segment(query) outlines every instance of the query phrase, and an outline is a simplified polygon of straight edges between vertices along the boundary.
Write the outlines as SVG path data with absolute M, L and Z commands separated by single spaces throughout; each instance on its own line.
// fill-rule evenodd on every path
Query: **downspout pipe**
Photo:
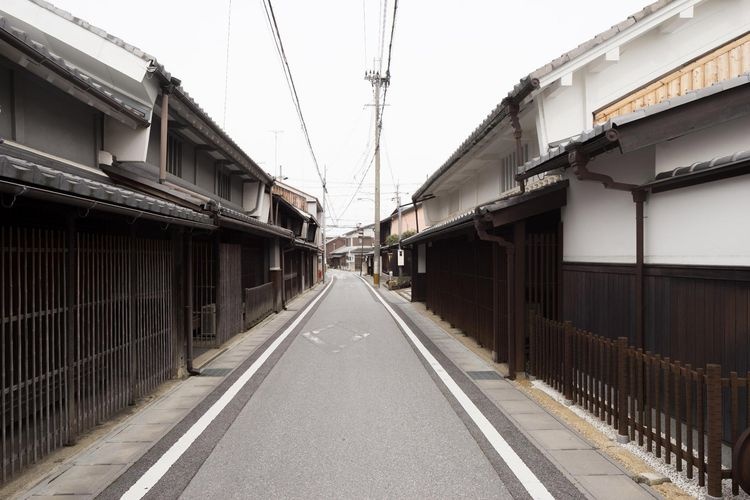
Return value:
M 578 149 L 573 149 L 568 154 L 568 162 L 573 169 L 577 180 L 600 182 L 605 188 L 610 189 L 630 192 L 636 207 L 636 255 L 635 278 L 635 342 L 638 347 L 645 348 L 645 319 L 644 278 L 644 203 L 646 199 L 646 191 L 637 185 L 616 181 L 610 176 L 589 171 L 586 167 L 589 160 L 588 156 Z
M 636 272 L 635 295 L 636 345 L 645 349 L 645 319 L 644 264 L 644 204 L 647 194 L 645 190 L 635 190 L 632 192 L 633 200 L 636 205 Z
M 516 153 L 516 169 L 518 171 L 518 166 L 523 165 L 523 149 L 521 139 L 522 139 L 523 131 L 519 119 L 520 106 L 515 100 L 508 105 L 509 115 L 515 141 Z M 525 193 L 525 179 L 519 176 L 517 172 L 514 176 L 522 194 Z
M 516 337 L 513 331 L 513 327 L 515 323 L 514 312 L 514 305 L 515 275 L 514 271 L 515 267 L 514 257 L 515 247 L 514 243 L 509 241 L 501 236 L 488 233 L 486 226 L 478 216 L 474 221 L 475 229 L 480 240 L 494 242 L 499 246 L 506 249 L 506 261 L 508 282 L 507 283 L 507 324 L 508 346 L 508 375 L 510 379 L 515 379 L 517 370 L 515 359 L 516 343 Z M 499 293 L 497 279 L 493 279 L 493 304 L 498 305 Z M 493 319 L 493 324 L 498 324 L 496 323 L 499 310 L 494 312 Z M 495 265 L 493 261 L 493 269 Z
M 194 293 L 193 284 L 193 239 L 192 234 L 188 232 L 185 237 L 185 296 L 185 332 L 186 354 L 186 368 L 189 375 L 201 375 L 200 371 L 194 368 L 193 363 L 193 291 Z

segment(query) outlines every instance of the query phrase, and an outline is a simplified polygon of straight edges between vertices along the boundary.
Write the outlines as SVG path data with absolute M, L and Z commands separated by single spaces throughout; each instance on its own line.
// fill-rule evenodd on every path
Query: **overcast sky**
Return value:
M 395 209 L 395 183 L 400 183 L 404 204 L 432 171 L 440 167 L 462 142 L 523 76 L 646 6 L 648 0 L 522 0 L 401 0 L 398 5 L 392 55 L 391 81 L 384 118 L 382 146 L 382 215 Z M 232 0 L 219 0 L 131 0 L 124 2 L 93 0 L 53 0 L 54 4 L 154 55 L 197 101 L 261 167 L 275 175 L 279 163 L 289 183 L 321 198 L 322 192 L 283 75 L 261 0 Z M 330 202 L 329 222 L 345 226 L 373 222 L 373 168 L 369 170 L 359 192 L 354 194 L 372 155 L 372 87 L 363 77 L 378 56 L 383 0 L 271 0 L 318 162 L 327 169 Z M 386 54 L 394 0 L 387 0 Z M 227 35 L 230 18 L 229 63 L 227 72 Z

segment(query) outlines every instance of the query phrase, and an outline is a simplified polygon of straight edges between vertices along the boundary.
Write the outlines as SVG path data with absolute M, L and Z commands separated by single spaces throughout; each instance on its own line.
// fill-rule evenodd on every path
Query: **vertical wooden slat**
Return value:
M 646 436 L 646 445 L 648 453 L 653 451 L 653 435 L 652 422 L 653 400 L 652 374 L 653 366 L 653 357 L 651 351 L 646 351 L 643 370 L 644 374 L 645 398 L 645 410 L 644 421 Z
M 731 443 L 733 446 L 739 436 L 739 382 L 736 370 L 732 371 L 729 378 L 730 386 L 730 415 L 731 437 Z M 739 485 L 737 481 L 735 472 L 733 467 L 731 482 L 733 495 L 738 495 L 739 491 Z
M 644 388 L 644 380 L 643 367 L 644 361 L 642 348 L 638 348 L 635 359 L 636 359 L 636 388 L 638 436 L 638 442 L 639 446 L 643 446 L 644 442 L 645 419 Z
M 722 398 L 721 375 L 721 366 L 714 364 L 708 364 L 706 368 L 706 393 L 707 423 L 708 439 L 707 462 L 707 494 L 716 497 L 722 496 L 721 478 L 722 416 Z
M 686 434 L 686 447 L 687 451 L 686 460 L 686 472 L 689 479 L 693 478 L 694 459 L 693 424 L 693 405 L 692 401 L 693 391 L 693 383 L 692 385 L 693 375 L 691 364 L 686 364 L 684 374 L 684 390 L 685 398 L 684 402 L 685 406 Z
M 664 388 L 664 425 L 665 435 L 664 439 L 665 455 L 665 461 L 667 464 L 671 464 L 671 452 L 672 448 L 671 441 L 671 395 L 670 358 L 665 356 L 663 366 Z
M 704 413 L 705 409 L 704 402 L 705 378 L 703 368 L 696 369 L 696 410 L 697 424 L 698 446 L 698 474 L 699 486 L 705 486 L 706 459 L 705 452 L 705 437 L 706 435 L 704 423 Z
M 662 436 L 662 410 L 661 406 L 662 396 L 662 386 L 660 381 L 662 367 L 661 369 L 662 361 L 660 355 L 657 354 L 653 365 L 654 391 L 655 426 L 655 434 L 656 454 L 657 458 L 661 458 L 661 453 L 663 441 Z
M 675 430 L 675 443 L 676 469 L 678 472 L 682 471 L 682 424 L 681 405 L 682 401 L 681 396 L 681 366 L 679 361 L 675 361 L 673 365 L 674 383 L 674 408 Z

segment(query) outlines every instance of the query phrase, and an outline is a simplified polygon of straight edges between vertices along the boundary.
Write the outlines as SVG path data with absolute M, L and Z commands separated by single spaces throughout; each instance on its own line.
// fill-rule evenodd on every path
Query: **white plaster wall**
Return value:
M 696 162 L 710 160 L 717 157 L 731 154 L 741 151 L 750 150 L 750 116 L 746 116 L 706 130 L 695 132 L 673 140 L 656 145 L 656 172 L 668 171 L 680 167 L 688 166 Z
M 585 106 L 585 82 L 581 72 L 576 72 L 573 77 L 573 85 L 569 87 L 561 87 L 542 97 L 543 101 L 544 123 L 546 130 L 538 131 L 537 135 L 546 138 L 547 143 L 541 146 L 546 149 L 548 143 L 553 143 L 578 134 L 591 127 L 591 119 L 586 120 L 584 112 Z
M 477 204 L 479 205 L 491 202 L 498 198 L 500 193 L 500 167 L 498 162 L 487 166 L 477 175 Z
M 676 190 L 650 195 L 645 208 L 645 263 L 664 264 L 697 265 L 750 266 L 750 225 L 747 221 L 747 216 L 750 212 L 750 176 L 747 175 Z
M 646 84 L 678 68 L 687 62 L 729 41 L 750 30 L 750 0 L 711 0 L 699 3 L 694 9 L 694 18 L 686 21 L 671 33 L 664 33 L 656 28 L 620 47 L 620 60 L 596 73 L 586 72 L 587 99 L 587 113 L 592 121 L 594 111 L 615 101 Z
M 150 135 L 150 127 L 134 129 L 126 126 L 109 116 L 104 116 L 104 149 L 112 154 L 120 161 L 146 161 Z
M 630 192 L 605 189 L 599 182 L 585 181 L 578 181 L 569 168 L 564 175 L 570 180 L 567 198 L 567 204 L 562 210 L 562 216 L 564 232 L 563 245 L 564 261 L 569 262 L 635 263 L 635 205 Z M 654 156 L 652 148 L 623 156 L 619 152 L 614 151 L 598 157 L 588 165 L 590 171 L 610 175 L 617 181 L 640 184 L 652 177 Z
M 462 184 L 459 189 L 459 205 L 458 209 L 460 214 L 477 206 L 477 180 L 476 176 L 469 179 Z

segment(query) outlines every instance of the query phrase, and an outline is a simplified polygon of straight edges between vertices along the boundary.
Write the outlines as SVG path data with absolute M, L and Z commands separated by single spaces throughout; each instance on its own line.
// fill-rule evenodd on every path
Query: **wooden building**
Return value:
M 750 2 L 740 0 L 731 2 L 678 0 L 651 4 L 619 24 L 524 77 L 412 198 L 424 206 L 426 229 L 405 241 L 414 249 L 412 296 L 493 351 L 497 361 L 508 363 L 510 374 L 526 370 L 528 348 L 527 315 L 532 310 L 550 319 L 570 320 L 578 327 L 609 337 L 627 336 L 635 346 L 698 366 L 719 361 L 726 370 L 746 371 L 748 360 L 748 292 L 746 274 L 750 268 L 749 236 L 741 217 L 748 208 L 745 194 L 750 130 L 747 88 L 750 69 Z
M 278 225 L 272 215 L 274 181 L 216 124 L 153 57 L 45 2 L 14 2 L 0 7 L 0 324 L 0 431 L 2 435 L 0 482 L 4 482 L 56 448 L 76 441 L 77 437 L 156 388 L 162 382 L 192 371 L 193 346 L 217 346 L 282 306 L 284 250 L 290 246 L 307 252 L 301 289 L 314 285 L 319 243 L 318 212 L 302 221 L 303 233 Z

